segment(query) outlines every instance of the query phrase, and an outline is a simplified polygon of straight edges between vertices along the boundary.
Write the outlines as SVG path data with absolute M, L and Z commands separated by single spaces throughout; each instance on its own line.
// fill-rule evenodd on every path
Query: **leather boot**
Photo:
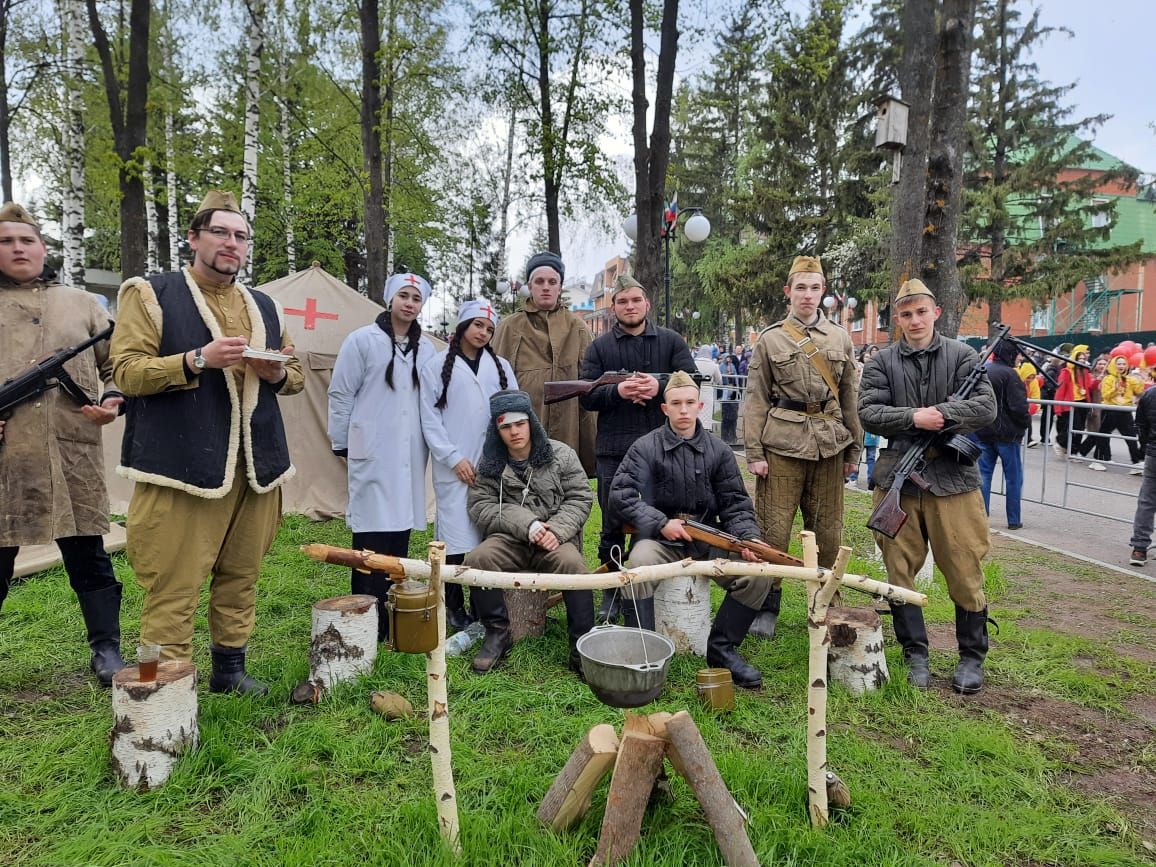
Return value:
M 485 628 L 485 635 L 481 646 L 475 655 L 471 665 L 474 672 L 485 673 L 497 667 L 508 654 L 513 645 L 503 593 L 500 589 L 474 587 L 471 591 L 471 599 L 480 621 Z
M 730 670 L 735 685 L 747 689 L 759 689 L 762 684 L 761 672 L 747 662 L 739 652 L 739 648 L 758 612 L 740 603 L 727 593 L 717 613 L 708 637 L 707 650 L 707 663 L 713 667 L 722 667 Z
M 621 595 L 617 590 L 611 589 L 603 590 L 600 606 L 597 615 L 597 621 L 600 623 L 616 623 L 622 614 Z
M 772 640 L 775 635 L 778 615 L 780 610 L 782 590 L 780 586 L 775 586 L 767 595 L 752 624 L 749 631 L 754 636 L 767 640 Z
M 919 689 L 928 689 L 930 679 L 928 641 L 922 610 L 914 605 L 892 603 L 890 607 L 893 619 L 893 627 L 898 641 L 903 650 L 904 659 L 908 669 L 907 679 L 909 684 Z
M 466 609 L 465 602 L 464 589 L 460 584 L 445 583 L 444 588 L 447 624 L 452 631 L 462 631 L 474 621 Z
M 387 612 L 385 606 L 391 582 L 382 573 L 374 572 L 367 573 L 354 569 L 351 573 L 351 592 L 356 595 L 367 595 L 374 596 L 377 600 L 378 622 L 378 643 L 388 641 L 389 636 Z
M 577 650 L 577 641 L 594 627 L 595 619 L 592 591 L 563 591 L 563 598 L 567 613 L 568 666 L 584 681 L 580 655 Z
M 646 629 L 652 631 L 656 629 L 654 598 L 650 597 L 634 599 L 627 598 L 623 600 L 623 623 L 626 627 Z
M 114 674 L 126 666 L 120 651 L 120 633 L 119 620 L 122 592 L 122 587 L 119 583 L 100 589 L 76 594 L 87 629 L 88 640 L 92 653 L 89 667 L 96 675 L 101 686 L 110 688 Z
M 224 693 L 228 692 L 245 695 L 263 696 L 268 693 L 268 686 L 246 674 L 245 657 L 246 651 L 244 646 L 235 648 L 210 645 L 212 668 L 209 684 L 209 691 L 215 693 Z
M 960 659 L 952 679 L 952 686 L 955 691 L 964 695 L 971 695 L 980 691 L 984 682 L 983 665 L 989 646 L 987 627 L 988 611 L 986 607 L 978 612 L 970 612 L 956 605 L 956 633 Z

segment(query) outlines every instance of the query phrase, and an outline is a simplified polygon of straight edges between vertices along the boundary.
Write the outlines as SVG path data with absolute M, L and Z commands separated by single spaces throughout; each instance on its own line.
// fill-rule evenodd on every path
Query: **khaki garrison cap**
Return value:
M 902 284 L 895 300 L 896 305 L 904 301 L 917 296 L 925 296 L 929 298 L 934 302 L 935 300 L 934 296 L 930 289 L 919 279 L 910 279 Z
M 699 385 L 687 372 L 679 370 L 673 373 L 670 377 L 664 389 L 664 396 L 672 389 L 687 387 L 692 387 L 699 391 Z
M 823 269 L 819 258 L 810 256 L 797 256 L 793 261 L 789 273 L 789 277 L 797 273 L 816 273 L 824 277 Z
M 13 222 L 27 224 L 34 227 L 39 231 L 41 226 L 22 205 L 12 202 L 6 202 L 0 210 L 0 222 Z
M 643 290 L 646 295 L 646 291 L 642 284 L 630 275 L 622 274 L 617 277 L 615 281 L 614 286 L 610 294 L 612 300 L 620 292 L 626 289 L 633 288 L 638 288 Z
M 198 214 L 210 210 L 222 210 L 235 212 L 239 214 L 242 213 L 235 197 L 232 192 L 220 190 L 210 190 L 206 195 L 196 213 Z

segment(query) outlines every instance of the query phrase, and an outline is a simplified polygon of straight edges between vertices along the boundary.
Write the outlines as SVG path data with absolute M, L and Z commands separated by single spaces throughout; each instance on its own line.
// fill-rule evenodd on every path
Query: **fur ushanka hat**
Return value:
M 516 390 L 504 390 L 496 393 L 490 397 L 491 421 L 487 429 L 483 452 L 477 468 L 480 474 L 489 477 L 499 477 L 507 464 L 509 452 L 498 431 L 501 417 L 513 413 L 525 415 L 529 422 L 532 447 L 528 461 L 531 467 L 544 466 L 554 459 L 548 435 L 534 411 L 530 397 L 527 392 Z

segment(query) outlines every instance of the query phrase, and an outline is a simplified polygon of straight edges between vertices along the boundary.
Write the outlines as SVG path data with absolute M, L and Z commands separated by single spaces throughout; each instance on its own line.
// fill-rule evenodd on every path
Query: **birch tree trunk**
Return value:
M 394 155 L 394 128 L 396 85 L 400 53 L 397 49 L 397 10 L 395 0 L 387 0 L 385 54 L 382 84 L 383 94 L 380 117 L 382 150 L 382 198 L 383 218 L 382 233 L 384 272 L 385 279 L 394 272 L 394 258 L 392 214 L 392 200 Z
M 280 66 L 280 84 L 282 95 L 280 118 L 280 137 L 282 158 L 283 202 L 287 269 L 290 274 L 296 272 L 296 254 L 293 221 L 292 190 L 292 168 L 289 115 L 287 103 L 288 97 L 287 89 L 286 66 L 284 61 Z
M 152 165 L 151 158 L 146 155 L 142 162 L 142 173 L 144 180 L 147 246 L 146 251 L 146 273 L 153 274 L 160 272 L 159 257 L 159 227 L 156 207 L 155 192 L 152 180 Z
M 179 226 L 179 201 L 177 195 L 177 188 L 174 125 L 173 112 L 171 106 L 166 109 L 165 120 L 165 130 L 167 154 L 166 165 L 166 181 L 168 210 L 167 215 L 169 258 L 169 270 L 177 270 L 180 266 L 179 244 L 181 237 Z
M 509 213 L 511 197 L 511 191 L 513 158 L 517 117 L 517 107 L 511 99 L 510 113 L 507 131 L 507 142 L 502 194 L 500 206 L 500 225 L 499 236 L 500 242 L 498 267 L 497 272 L 499 281 L 503 277 L 509 280 L 507 252 L 507 246 L 509 231 Z M 516 292 L 514 300 L 516 307 Z
M 254 225 L 257 190 L 258 152 L 260 125 L 260 86 L 261 64 L 264 45 L 265 0 L 245 0 L 249 12 L 248 53 L 246 77 L 246 98 L 241 209 L 250 226 Z M 249 282 L 254 252 L 250 249 L 245 268 L 238 278 L 243 282 Z
M 81 87 L 83 71 L 83 60 L 86 49 L 86 21 L 83 0 L 62 0 L 65 30 L 66 82 L 66 96 L 67 116 L 64 133 L 66 173 L 67 177 L 62 203 L 63 283 L 85 289 L 85 265 L 86 261 L 84 237 L 85 164 L 84 109 Z

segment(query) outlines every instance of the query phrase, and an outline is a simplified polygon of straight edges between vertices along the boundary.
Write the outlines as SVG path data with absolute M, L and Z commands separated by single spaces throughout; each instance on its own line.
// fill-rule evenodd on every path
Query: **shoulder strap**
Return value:
M 802 331 L 793 323 L 789 320 L 784 320 L 783 325 L 784 330 L 795 340 L 797 345 L 821 376 L 831 392 L 834 399 L 838 402 L 839 392 L 830 368 L 824 355 L 808 334 Z

